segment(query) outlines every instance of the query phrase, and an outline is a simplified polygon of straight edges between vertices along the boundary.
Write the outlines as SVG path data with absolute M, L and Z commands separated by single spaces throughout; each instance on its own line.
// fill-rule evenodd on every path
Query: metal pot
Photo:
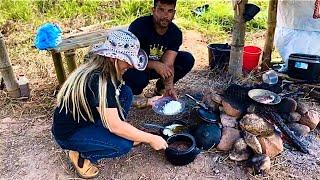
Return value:
M 181 133 L 183 134 L 176 134 L 172 136 L 167 139 L 167 142 L 169 146 L 165 151 L 165 155 L 167 160 L 172 164 L 177 166 L 181 166 L 186 165 L 192 162 L 193 162 L 196 157 L 201 151 L 196 146 L 196 142 L 193 136 L 189 134 L 185 133 Z M 178 143 L 180 142 L 184 143 L 182 148 L 174 147 L 174 143 Z

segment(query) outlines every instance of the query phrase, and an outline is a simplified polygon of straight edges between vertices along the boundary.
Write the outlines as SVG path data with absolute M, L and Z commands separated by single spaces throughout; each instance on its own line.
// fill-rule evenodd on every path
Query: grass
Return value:
M 84 23 L 78 24 L 81 26 L 86 26 L 107 21 L 111 21 L 110 26 L 128 24 L 138 17 L 144 15 L 150 14 L 150 8 L 152 5 L 152 0 L 108 0 L 104 1 L 90 0 L 41 0 L 32 1 L 14 0 L 1 0 L 0 3 L 0 26 L 5 25 L 6 22 L 10 21 L 26 23 L 31 23 L 35 28 L 46 22 L 51 21 L 58 23 L 58 24 L 65 20 L 84 19 Z M 182 29 L 192 29 L 200 31 L 209 37 L 211 36 L 218 37 L 222 39 L 228 38 L 228 36 L 231 32 L 233 27 L 233 9 L 230 1 L 215 0 L 179 0 L 177 6 L 176 22 Z M 255 19 L 247 23 L 247 32 L 255 32 L 266 28 L 267 12 L 267 2 L 260 0 L 253 0 L 254 3 L 261 7 L 262 10 Z M 191 10 L 205 4 L 209 4 L 209 10 L 201 16 L 196 16 L 191 13 Z

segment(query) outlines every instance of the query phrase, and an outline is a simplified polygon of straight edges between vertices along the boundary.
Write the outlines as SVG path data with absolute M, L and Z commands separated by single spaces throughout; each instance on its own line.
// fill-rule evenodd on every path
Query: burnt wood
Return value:
M 255 110 L 258 110 L 257 114 L 266 119 L 270 122 L 274 122 L 280 129 L 285 136 L 291 141 L 292 145 L 298 149 L 300 151 L 304 153 L 309 153 L 309 151 L 307 148 L 299 139 L 288 127 L 284 122 L 280 115 L 275 112 L 271 111 L 266 111 L 262 109 L 264 108 L 260 108 Z

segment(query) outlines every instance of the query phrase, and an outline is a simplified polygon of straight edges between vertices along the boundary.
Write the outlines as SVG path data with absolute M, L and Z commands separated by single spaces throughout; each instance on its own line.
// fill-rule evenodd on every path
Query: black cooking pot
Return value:
M 198 120 L 198 124 L 202 124 L 203 122 L 212 123 L 217 123 L 220 119 L 220 113 L 218 112 L 214 112 L 207 110 L 206 110 L 202 108 L 198 108 L 197 111 Z
M 192 134 L 194 137 L 196 141 L 197 147 L 204 150 L 208 150 L 215 147 L 219 144 L 221 137 L 221 128 L 220 124 L 216 123 L 203 123 L 197 127 L 193 132 Z
M 165 155 L 167 160 L 172 164 L 177 166 L 181 166 L 186 165 L 192 162 L 193 162 L 196 157 L 200 152 L 200 151 L 201 150 L 196 147 L 196 143 L 194 138 L 192 135 L 185 133 L 181 133 L 183 134 L 176 134 L 172 136 L 167 139 L 168 147 L 165 151 Z

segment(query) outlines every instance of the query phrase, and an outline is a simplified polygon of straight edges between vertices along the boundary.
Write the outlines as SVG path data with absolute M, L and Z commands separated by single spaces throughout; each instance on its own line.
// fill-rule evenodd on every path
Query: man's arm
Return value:
M 161 59 L 162 62 L 172 71 L 172 75 L 170 77 L 163 79 L 163 82 L 165 87 L 166 95 L 172 96 L 172 97 L 176 99 L 177 97 L 175 96 L 177 96 L 174 89 L 174 82 L 173 84 L 174 76 L 174 64 L 177 54 L 177 52 L 172 50 L 167 50 L 163 55 Z

